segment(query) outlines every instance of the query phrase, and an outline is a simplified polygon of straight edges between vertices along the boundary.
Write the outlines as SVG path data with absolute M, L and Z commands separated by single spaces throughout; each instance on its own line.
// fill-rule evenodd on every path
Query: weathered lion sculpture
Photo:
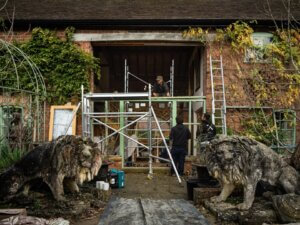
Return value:
M 90 181 L 98 172 L 102 163 L 99 149 L 97 148 L 97 144 L 88 139 L 84 139 L 70 135 L 58 137 L 58 139 L 41 145 L 37 147 L 24 156 L 20 161 L 16 163 L 6 171 L 0 175 L 0 198 L 5 199 L 9 199 L 15 196 L 19 190 L 23 187 L 25 194 L 28 193 L 30 186 L 30 181 L 37 179 L 42 179 L 49 187 L 53 195 L 56 200 L 64 200 L 64 185 L 72 192 L 80 192 L 77 184 L 81 184 L 85 181 Z
M 221 136 L 211 141 L 212 142 L 206 147 L 205 154 L 205 159 L 207 164 L 207 168 L 210 174 L 220 182 L 222 186 L 222 190 L 219 196 L 212 197 L 211 201 L 218 202 L 225 201 L 237 186 L 242 186 L 244 191 L 244 202 L 236 206 L 241 210 L 246 210 L 251 208 L 255 195 L 256 186 L 259 181 L 263 181 L 275 186 L 279 185 L 288 193 L 293 193 L 300 192 L 300 180 L 299 175 L 295 169 L 287 164 L 280 156 L 271 149 L 263 144 L 247 137 L 231 136 Z

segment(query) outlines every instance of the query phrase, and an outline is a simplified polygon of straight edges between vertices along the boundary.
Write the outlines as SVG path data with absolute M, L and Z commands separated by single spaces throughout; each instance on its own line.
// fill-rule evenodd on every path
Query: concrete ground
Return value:
M 121 189 L 112 189 L 112 195 L 113 195 L 125 198 L 129 198 L 136 199 L 134 198 L 167 199 L 187 199 L 186 186 L 186 182 L 182 179 L 182 184 L 179 184 L 177 178 L 168 175 L 164 173 L 155 173 L 152 180 L 147 179 L 147 174 L 143 173 L 125 173 L 125 187 Z M 71 225 L 96 225 L 99 223 L 99 219 L 100 215 L 95 215 L 94 217 L 77 221 L 72 221 Z
M 125 187 L 121 189 L 113 189 L 113 194 L 125 198 L 139 198 L 162 199 L 187 199 L 186 187 L 186 183 L 183 179 L 181 184 L 179 184 L 177 178 L 170 176 L 166 174 L 162 174 L 158 173 L 154 175 L 152 180 L 147 179 L 147 174 L 141 173 L 129 173 L 125 175 Z

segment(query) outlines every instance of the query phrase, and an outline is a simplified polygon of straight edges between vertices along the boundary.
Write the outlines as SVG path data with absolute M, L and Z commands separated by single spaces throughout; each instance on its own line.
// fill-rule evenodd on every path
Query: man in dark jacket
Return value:
M 209 141 L 213 139 L 216 135 L 216 129 L 215 125 L 211 123 L 210 118 L 210 114 L 206 113 L 202 115 L 202 121 L 201 128 L 198 127 L 196 134 L 197 138 L 198 137 L 200 136 L 200 140 L 201 142 L 205 141 Z
M 153 86 L 153 95 L 154 97 L 165 96 L 170 96 L 169 88 L 166 82 L 165 83 L 162 76 L 157 76 L 156 81 L 156 82 Z
M 171 151 L 174 162 L 174 163 L 179 174 L 180 175 L 182 176 L 184 172 L 184 169 L 185 157 L 187 153 L 188 139 L 192 138 L 191 137 L 191 134 L 189 130 L 186 126 L 183 125 L 183 118 L 178 116 L 177 118 L 176 116 L 176 121 L 177 125 L 171 129 L 170 138 L 171 143 L 172 145 L 172 149 Z M 175 174 L 174 173 L 174 171 L 172 167 L 171 169 L 171 175 Z

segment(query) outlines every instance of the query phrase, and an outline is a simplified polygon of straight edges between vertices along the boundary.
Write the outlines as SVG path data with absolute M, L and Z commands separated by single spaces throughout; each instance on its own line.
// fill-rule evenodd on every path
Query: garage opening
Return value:
M 130 72 L 149 83 L 154 84 L 156 76 L 160 75 L 163 76 L 165 81 L 170 80 L 170 67 L 172 64 L 172 60 L 174 60 L 174 96 L 183 96 L 192 95 L 193 91 L 190 86 L 190 83 L 194 82 L 194 78 L 198 77 L 192 73 L 196 68 L 196 72 L 200 77 L 200 49 L 196 50 L 194 46 L 99 46 L 94 48 L 94 55 L 100 58 L 101 72 L 101 80 L 95 80 L 95 92 L 124 92 L 124 63 L 126 58 Z M 129 79 L 129 92 L 140 92 L 144 91 L 144 84 L 136 79 Z M 198 55 L 194 52 L 198 50 Z M 199 76 L 197 80 L 201 81 Z
M 199 115 L 197 111 L 205 111 L 205 99 L 202 95 L 203 65 L 202 48 L 198 46 L 186 46 L 180 45 L 176 46 L 140 45 L 123 45 L 104 44 L 94 46 L 94 55 L 100 59 L 101 71 L 101 76 L 100 80 L 94 78 L 94 93 L 123 93 L 125 81 L 125 59 L 131 73 L 148 83 L 154 84 L 156 76 L 163 76 L 166 82 L 170 80 L 171 69 L 174 76 L 174 83 L 173 96 L 169 98 L 165 97 L 153 97 L 152 102 L 154 109 L 165 137 L 168 139 L 170 128 L 176 124 L 175 118 L 179 114 L 183 116 L 185 125 L 188 126 L 192 133 L 192 138 L 189 142 L 188 151 L 190 155 L 195 154 L 196 136 L 196 131 L 199 124 Z M 123 166 L 134 166 L 143 167 L 147 165 L 149 156 L 149 152 L 144 148 L 140 146 L 136 146 L 121 135 L 114 135 L 110 138 L 104 139 L 114 132 L 100 123 L 104 123 L 109 124 L 113 129 L 118 130 L 135 119 L 129 116 L 120 118 L 106 116 L 97 124 L 93 124 L 92 132 L 94 139 L 105 140 L 103 148 L 106 154 L 110 155 L 119 154 L 122 158 Z M 94 112 L 104 112 L 135 113 L 147 111 L 148 102 L 129 99 L 124 101 L 95 101 L 93 104 Z M 138 123 L 128 127 L 123 131 L 133 139 L 137 139 L 142 143 L 149 147 L 149 131 L 147 122 L 142 120 Z M 152 134 L 151 143 L 153 150 L 151 154 L 157 156 L 162 156 L 165 147 L 161 138 L 158 134 L 158 129 L 154 126 L 152 129 Z M 145 92 L 145 84 L 134 77 L 130 77 L 128 84 L 128 92 Z M 163 162 L 157 159 L 154 162 L 155 166 L 162 166 Z

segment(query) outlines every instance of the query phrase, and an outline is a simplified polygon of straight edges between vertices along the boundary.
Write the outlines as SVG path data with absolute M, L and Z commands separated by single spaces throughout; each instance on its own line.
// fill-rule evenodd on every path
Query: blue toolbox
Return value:
M 110 169 L 109 173 L 110 175 L 110 186 L 113 188 L 123 188 L 125 184 L 125 175 L 124 171 L 119 170 L 115 169 Z

